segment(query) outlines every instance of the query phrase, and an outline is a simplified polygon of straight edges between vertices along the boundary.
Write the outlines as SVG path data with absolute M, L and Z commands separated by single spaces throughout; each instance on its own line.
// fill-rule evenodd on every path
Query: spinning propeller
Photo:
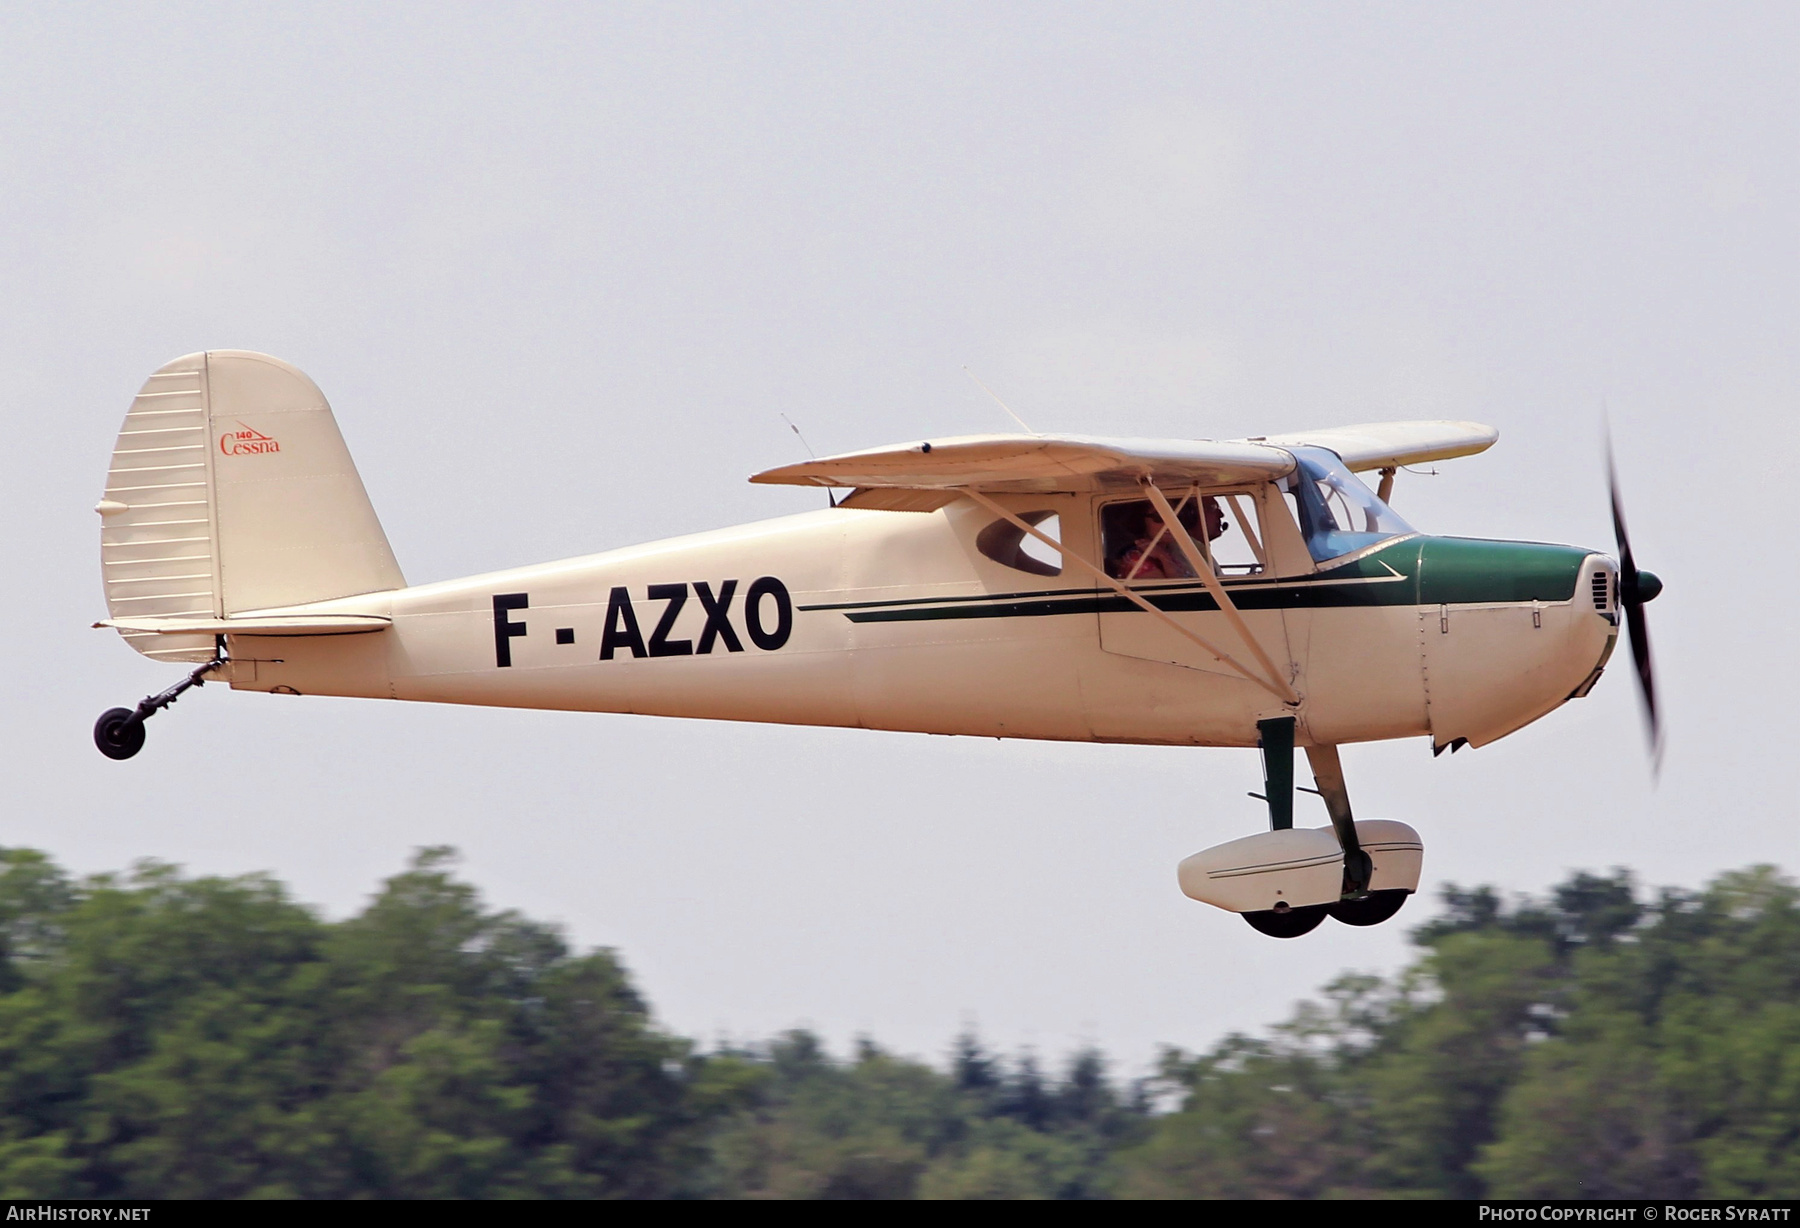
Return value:
M 1650 643 L 1644 606 L 1662 592 L 1663 583 L 1654 573 L 1637 568 L 1628 538 L 1611 446 L 1607 441 L 1607 461 L 1611 512 L 1618 549 L 1619 575 L 1619 603 L 1624 614 L 1650 739 L 1653 764 L 1659 770 L 1662 751 L 1662 739 Z

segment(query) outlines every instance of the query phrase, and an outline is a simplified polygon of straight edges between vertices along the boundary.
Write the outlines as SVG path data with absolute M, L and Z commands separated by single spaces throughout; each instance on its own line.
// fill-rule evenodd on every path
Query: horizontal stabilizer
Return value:
M 391 618 L 371 615 L 293 615 L 289 616 L 252 616 L 217 618 L 193 617 L 128 617 L 102 621 L 93 625 L 143 634 L 305 636 L 351 634 L 381 631 L 391 625 Z

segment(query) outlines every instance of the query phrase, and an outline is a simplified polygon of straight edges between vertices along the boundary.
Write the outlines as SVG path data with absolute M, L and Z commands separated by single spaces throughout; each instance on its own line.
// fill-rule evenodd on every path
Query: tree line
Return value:
M 328 922 L 267 876 L 191 877 L 160 863 L 78 881 L 33 850 L 0 850 L 0 1197 L 294 1198 L 840 1198 L 1793 1197 L 1800 1189 L 1800 892 L 1769 866 L 1724 874 L 1700 891 L 1640 892 L 1627 873 L 1577 874 L 1542 898 L 1505 899 L 1492 888 L 1445 890 L 1442 915 L 1414 932 L 1417 958 L 1393 978 L 1346 974 L 1264 1036 L 1232 1035 L 1201 1054 L 1168 1049 L 1153 1076 L 1120 1082 L 1098 1050 L 1079 1051 L 1049 1071 L 1031 1054 L 1000 1055 L 964 1034 L 940 1066 L 894 1054 L 867 1040 L 839 1058 L 802 1030 L 754 1046 L 704 1048 L 658 1027 L 614 952 L 573 950 L 554 927 L 485 907 L 445 849 L 424 850 L 355 917 Z

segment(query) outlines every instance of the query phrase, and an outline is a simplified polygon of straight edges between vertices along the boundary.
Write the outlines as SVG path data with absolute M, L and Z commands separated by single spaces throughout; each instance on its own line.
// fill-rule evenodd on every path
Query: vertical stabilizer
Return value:
M 240 351 L 211 351 L 178 358 L 150 376 L 132 403 L 116 445 L 102 503 L 102 566 L 109 612 L 113 618 L 215 617 L 403 587 L 404 580 L 322 393 L 304 373 L 270 356 Z M 205 661 L 213 655 L 213 636 L 125 631 L 126 639 L 147 655 L 166 660 Z

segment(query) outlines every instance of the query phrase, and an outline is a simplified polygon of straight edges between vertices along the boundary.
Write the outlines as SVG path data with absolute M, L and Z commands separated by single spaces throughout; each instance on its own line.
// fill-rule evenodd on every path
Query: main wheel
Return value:
M 1412 893 L 1401 888 L 1370 892 L 1360 899 L 1340 902 L 1326 906 L 1331 916 L 1343 923 L 1354 926 L 1373 926 L 1389 919 L 1397 913 Z
M 1242 913 L 1244 920 L 1261 933 L 1278 938 L 1292 938 L 1301 936 L 1315 929 L 1324 919 L 1331 905 L 1316 905 L 1291 908 L 1282 911 L 1268 910 Z
M 114 760 L 126 760 L 137 754 L 144 745 L 146 734 L 143 722 L 137 718 L 133 709 L 115 708 L 104 712 L 94 726 L 94 740 L 101 753 Z

